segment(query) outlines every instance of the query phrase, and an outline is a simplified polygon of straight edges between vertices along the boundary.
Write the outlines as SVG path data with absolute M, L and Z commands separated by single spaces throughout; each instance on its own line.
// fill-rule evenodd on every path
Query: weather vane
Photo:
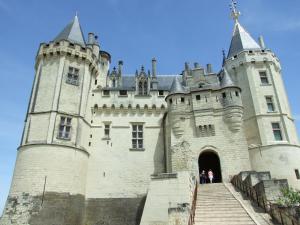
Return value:
M 235 0 L 231 0 L 230 8 L 231 10 L 231 16 L 234 20 L 236 23 L 238 19 L 241 14 L 239 10 L 238 12 L 237 5 L 237 1 Z

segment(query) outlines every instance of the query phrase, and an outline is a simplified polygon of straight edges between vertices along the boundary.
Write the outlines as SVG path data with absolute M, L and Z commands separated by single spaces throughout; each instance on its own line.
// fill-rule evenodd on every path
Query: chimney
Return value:
M 122 71 L 123 61 L 119 60 L 121 61 L 118 61 L 118 73 L 121 77 L 122 74 Z
M 209 74 L 212 73 L 212 65 L 211 64 L 207 64 L 206 70 L 208 75 Z
M 94 44 L 96 39 L 95 40 L 95 36 L 94 33 L 89 33 L 88 36 L 88 43 L 89 45 L 93 45 Z
M 189 63 L 187 62 L 185 62 L 185 71 L 189 71 Z
M 197 69 L 201 68 L 200 67 L 199 63 L 195 62 L 194 64 L 194 68 Z
M 259 44 L 262 49 L 265 49 L 266 48 L 263 36 L 261 35 L 258 40 L 259 40 Z
M 153 58 L 152 61 L 152 77 L 155 78 L 156 78 L 157 73 L 156 68 L 156 64 L 157 62 L 155 58 Z

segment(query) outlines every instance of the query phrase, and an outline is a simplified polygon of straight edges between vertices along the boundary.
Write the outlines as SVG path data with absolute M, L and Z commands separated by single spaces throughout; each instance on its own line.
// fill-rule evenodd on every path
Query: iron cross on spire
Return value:
M 231 0 L 230 8 L 231 10 L 231 17 L 235 20 L 233 21 L 237 22 L 240 15 L 241 15 L 240 11 L 238 11 L 237 6 L 237 1 L 235 0 Z

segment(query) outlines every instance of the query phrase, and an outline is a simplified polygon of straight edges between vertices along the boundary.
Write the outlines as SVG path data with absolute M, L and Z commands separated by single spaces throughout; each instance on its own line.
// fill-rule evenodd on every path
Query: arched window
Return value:
M 144 87 L 143 94 L 145 95 L 149 94 L 147 93 L 148 87 L 147 81 L 144 81 Z
M 138 93 L 139 95 L 143 95 L 143 83 L 144 82 L 140 81 L 138 87 Z
M 112 86 L 115 87 L 116 87 L 116 82 L 114 78 L 112 81 Z

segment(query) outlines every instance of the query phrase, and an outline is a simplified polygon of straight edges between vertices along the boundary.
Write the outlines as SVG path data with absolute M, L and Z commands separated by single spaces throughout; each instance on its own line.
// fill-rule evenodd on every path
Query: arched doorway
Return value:
M 214 183 L 218 183 L 222 182 L 222 176 L 220 162 L 219 157 L 215 152 L 211 151 L 206 151 L 202 153 L 201 153 L 198 160 L 199 171 L 199 175 L 204 169 L 206 172 L 206 176 L 209 169 L 210 169 L 213 171 L 214 175 Z

